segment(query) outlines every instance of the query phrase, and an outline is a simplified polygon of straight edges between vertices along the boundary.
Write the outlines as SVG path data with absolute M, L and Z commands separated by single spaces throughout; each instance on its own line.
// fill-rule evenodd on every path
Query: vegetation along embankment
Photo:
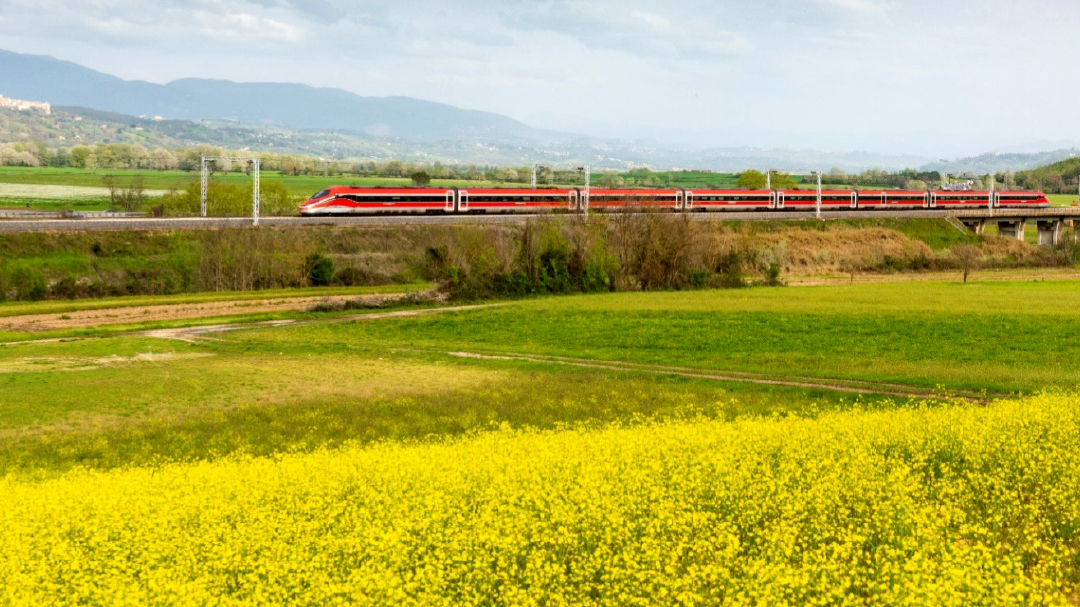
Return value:
M 1072 267 L 1078 262 L 1075 244 L 1048 250 L 1011 239 L 967 235 L 942 220 L 858 220 L 827 222 L 776 222 L 748 224 L 693 222 L 679 215 L 657 214 L 546 218 L 514 226 L 462 226 L 318 227 L 200 231 L 82 233 L 16 233 L 0 236 L 0 300 L 31 300 L 255 290 L 312 286 L 367 286 L 436 281 L 457 298 L 576 292 L 676 289 L 781 284 L 786 276 L 865 274 L 957 270 L 966 274 L 977 268 Z

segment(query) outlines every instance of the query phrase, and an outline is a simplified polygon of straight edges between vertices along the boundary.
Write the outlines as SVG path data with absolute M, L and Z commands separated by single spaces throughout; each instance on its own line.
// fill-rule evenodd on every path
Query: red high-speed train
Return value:
M 319 192 L 300 205 L 301 215 L 519 213 L 571 212 L 631 209 L 664 209 L 681 212 L 700 211 L 803 211 L 816 209 L 818 193 L 814 190 L 680 189 L 591 189 L 587 197 L 583 189 L 445 188 L 369 188 L 334 186 Z M 880 190 L 822 190 L 820 207 L 824 210 L 871 209 L 875 210 L 938 209 L 1018 208 L 1049 208 L 1049 201 L 1042 191 Z

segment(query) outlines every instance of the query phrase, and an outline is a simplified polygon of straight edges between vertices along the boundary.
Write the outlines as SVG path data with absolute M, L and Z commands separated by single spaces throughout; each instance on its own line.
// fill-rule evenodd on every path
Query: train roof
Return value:
M 740 195 L 756 194 L 759 195 L 767 195 L 771 194 L 772 190 L 766 189 L 743 189 L 739 188 L 733 189 L 707 189 L 687 188 L 688 191 L 692 192 L 695 196 L 700 195 L 717 195 L 721 194 Z
M 481 194 L 506 194 L 520 196 L 532 196 L 545 194 L 568 195 L 571 189 L 541 188 L 534 189 L 530 188 L 478 188 L 460 187 L 459 191 L 466 192 L 470 195 Z

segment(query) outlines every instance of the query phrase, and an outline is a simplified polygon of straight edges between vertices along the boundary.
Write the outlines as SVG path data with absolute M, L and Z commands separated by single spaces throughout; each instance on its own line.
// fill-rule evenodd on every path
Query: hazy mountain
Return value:
M 980 155 L 952 160 L 943 160 L 923 165 L 922 170 L 954 174 L 967 173 L 984 174 L 1001 171 L 1016 171 L 1027 170 L 1051 164 L 1066 159 L 1080 156 L 1080 149 L 1071 148 L 1031 153 L 1001 152 L 993 152 Z
M 299 84 L 261 83 L 238 83 L 224 80 L 182 79 L 163 85 L 139 81 L 128 81 L 72 63 L 44 56 L 21 54 L 0 50 L 0 94 L 16 98 L 45 101 L 62 106 L 79 106 L 132 115 L 161 116 L 174 119 L 221 119 L 256 125 L 275 125 L 306 129 L 346 130 L 383 137 L 418 141 L 457 140 L 546 140 L 566 137 L 558 134 L 533 128 L 499 114 L 458 108 L 453 106 L 405 97 L 364 97 L 340 89 L 316 88 Z

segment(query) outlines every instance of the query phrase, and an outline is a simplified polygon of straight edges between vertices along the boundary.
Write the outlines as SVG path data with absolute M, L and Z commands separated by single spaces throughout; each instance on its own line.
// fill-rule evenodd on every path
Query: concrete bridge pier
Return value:
M 986 218 L 965 218 L 961 220 L 962 224 L 975 235 L 985 235 Z
M 1060 243 L 1063 223 L 1062 219 L 1041 219 L 1037 221 L 1038 233 L 1038 244 L 1042 246 L 1054 246 Z
M 1009 238 L 1013 238 L 1023 241 L 1026 227 L 1026 218 L 1016 218 L 1018 219 L 1002 220 L 998 221 L 999 234 L 1003 237 Z

